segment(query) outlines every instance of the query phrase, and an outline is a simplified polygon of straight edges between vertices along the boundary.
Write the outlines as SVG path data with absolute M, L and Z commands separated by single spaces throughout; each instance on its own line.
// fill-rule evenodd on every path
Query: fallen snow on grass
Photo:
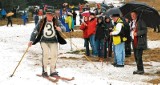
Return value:
M 13 27 L 9 27 L 3 26 L 0 27 L 0 57 L 0 68 L 1 66 L 0 75 L 1 75 L 0 80 L 0 85 L 53 85 L 104 85 L 152 85 L 152 84 L 145 82 L 151 79 L 157 78 L 156 76 L 138 75 L 133 75 L 132 72 L 137 69 L 136 68 L 135 64 L 133 65 L 127 65 L 126 64 L 124 68 L 119 68 L 113 67 L 110 63 L 108 64 L 99 62 L 94 62 L 92 63 L 86 60 L 82 59 L 83 55 L 81 54 L 71 54 L 67 52 L 75 51 L 75 50 L 79 49 L 84 49 L 84 40 L 80 38 L 72 38 L 72 42 L 78 47 L 76 48 L 73 44 L 71 49 L 70 39 L 67 39 L 67 45 L 60 45 L 59 48 L 59 57 L 57 63 L 57 70 L 61 76 L 68 77 L 75 77 L 75 80 L 67 82 L 68 81 L 60 81 L 54 84 L 42 78 L 36 76 L 36 74 L 41 74 L 42 70 L 41 65 L 41 48 L 39 44 L 37 44 L 29 49 L 29 51 L 25 56 L 22 62 L 15 73 L 14 77 L 9 77 L 12 73 L 21 58 L 27 47 L 27 44 L 34 26 L 34 23 L 31 24 L 27 24 L 26 26 L 21 25 L 13 25 Z M 160 69 L 160 63 L 158 62 L 146 62 L 152 65 L 150 66 L 146 66 L 145 69 L 146 72 L 156 72 L 156 70 Z M 148 42 L 149 48 L 155 48 L 160 47 L 160 42 L 158 41 L 150 41 Z M 78 59 L 69 59 L 69 57 L 74 57 Z M 66 57 L 66 59 L 62 58 L 60 57 Z M 152 69 L 147 69 L 147 68 L 151 68 Z

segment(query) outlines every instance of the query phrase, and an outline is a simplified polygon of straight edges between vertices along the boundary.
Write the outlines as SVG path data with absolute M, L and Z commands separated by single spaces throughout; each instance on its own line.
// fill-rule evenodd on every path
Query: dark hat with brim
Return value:
M 53 14 L 54 12 L 54 8 L 50 6 L 47 6 L 46 9 L 46 13 L 50 13 Z
M 112 14 L 111 18 L 112 17 L 120 17 L 120 14 Z

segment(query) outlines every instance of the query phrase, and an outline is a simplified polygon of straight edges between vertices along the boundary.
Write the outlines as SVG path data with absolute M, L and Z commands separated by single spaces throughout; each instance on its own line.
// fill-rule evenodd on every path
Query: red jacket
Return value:
M 97 19 L 96 18 L 94 19 L 89 21 L 88 24 L 88 35 L 89 37 L 94 34 L 96 33 L 96 31 Z
M 88 26 L 86 26 L 85 25 L 83 22 L 80 27 L 81 30 L 83 30 L 83 38 L 89 38 L 88 33 Z M 88 22 L 84 22 L 87 24 L 88 25 Z

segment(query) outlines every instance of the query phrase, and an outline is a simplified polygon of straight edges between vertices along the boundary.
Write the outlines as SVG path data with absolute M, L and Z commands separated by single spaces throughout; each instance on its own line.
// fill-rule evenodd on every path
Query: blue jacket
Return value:
M 3 9 L 2 8 L 1 15 L 6 15 L 7 14 L 5 10 Z

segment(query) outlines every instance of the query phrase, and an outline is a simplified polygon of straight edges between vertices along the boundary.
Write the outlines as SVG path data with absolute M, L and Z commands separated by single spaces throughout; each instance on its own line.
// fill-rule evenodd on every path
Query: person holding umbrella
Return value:
M 7 15 L 7 20 L 8 20 L 7 24 L 7 28 L 10 23 L 12 28 L 12 20 L 11 16 L 15 14 L 14 13 L 10 11 Z
M 131 24 L 131 34 L 133 41 L 133 45 L 134 55 L 137 66 L 137 70 L 132 73 L 135 74 L 144 74 L 143 59 L 142 61 L 143 50 L 146 49 L 147 49 L 147 29 L 146 25 L 142 19 L 141 21 L 140 17 L 139 19 L 136 11 L 132 11 L 131 14 L 132 21 Z

